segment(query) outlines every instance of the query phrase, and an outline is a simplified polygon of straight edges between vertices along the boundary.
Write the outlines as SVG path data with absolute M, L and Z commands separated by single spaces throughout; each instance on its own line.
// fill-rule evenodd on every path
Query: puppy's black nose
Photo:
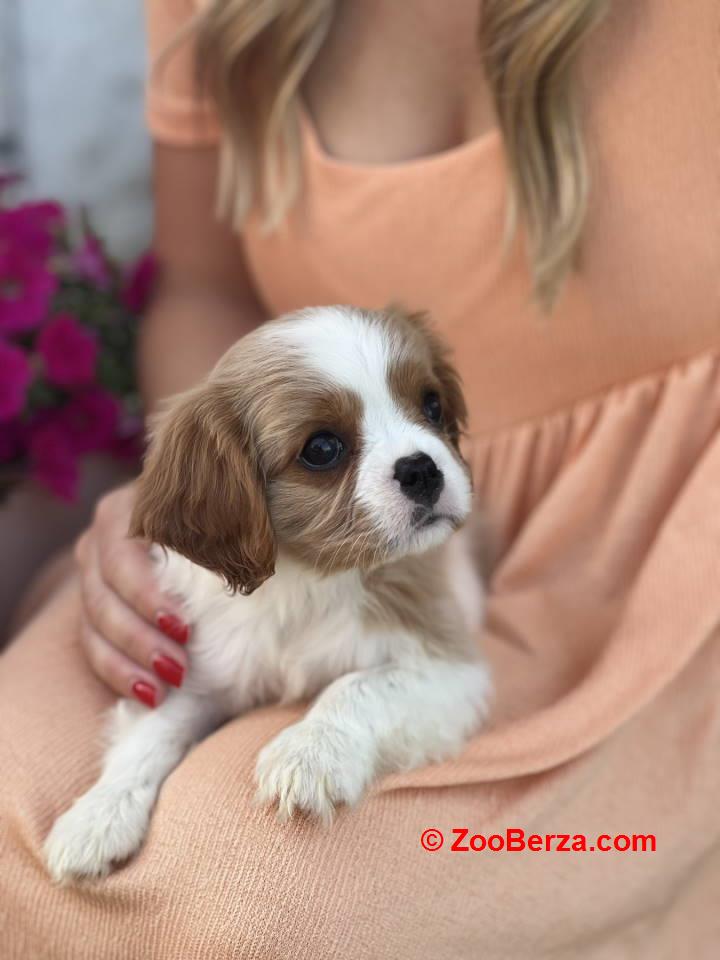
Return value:
M 418 453 L 397 460 L 395 464 L 394 479 L 398 480 L 404 494 L 412 501 L 427 507 L 431 507 L 437 502 L 444 484 L 443 475 L 431 457 L 424 453 Z

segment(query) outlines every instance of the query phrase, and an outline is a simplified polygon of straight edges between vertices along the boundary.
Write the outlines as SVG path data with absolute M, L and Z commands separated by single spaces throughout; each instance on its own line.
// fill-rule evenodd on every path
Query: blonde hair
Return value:
M 587 205 L 588 179 L 573 80 L 578 53 L 586 37 L 602 16 L 609 0 L 483 0 L 479 43 L 506 152 L 511 192 L 508 221 L 511 234 L 520 221 L 526 229 L 536 300 L 550 308 L 577 254 Z M 222 148 L 218 197 L 219 212 L 240 225 L 254 203 L 261 208 L 267 228 L 277 226 L 301 189 L 298 97 L 300 85 L 328 32 L 337 0 L 213 0 L 194 22 L 198 79 L 217 107 L 225 134 Z

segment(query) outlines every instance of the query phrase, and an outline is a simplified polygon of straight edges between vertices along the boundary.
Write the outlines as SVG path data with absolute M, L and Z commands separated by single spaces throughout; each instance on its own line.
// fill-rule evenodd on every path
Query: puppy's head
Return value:
M 467 416 L 458 378 L 443 348 L 421 317 L 395 309 L 373 313 L 343 306 L 309 309 L 264 325 L 231 348 L 205 383 L 176 399 L 160 420 L 141 478 L 130 532 L 168 547 L 224 577 L 233 589 L 249 594 L 273 573 L 278 548 L 324 574 L 354 567 L 367 570 L 387 560 L 429 548 L 443 541 L 469 514 L 471 495 L 470 475 L 459 451 L 459 438 Z

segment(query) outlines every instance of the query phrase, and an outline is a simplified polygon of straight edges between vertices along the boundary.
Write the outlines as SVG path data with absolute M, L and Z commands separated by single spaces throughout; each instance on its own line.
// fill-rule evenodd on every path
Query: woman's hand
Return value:
M 167 693 L 168 685 L 181 686 L 187 665 L 187 655 L 183 648 L 189 638 L 189 628 L 183 620 L 179 602 L 161 592 L 157 583 L 147 543 L 130 539 L 127 535 L 134 494 L 134 484 L 129 484 L 106 495 L 98 503 L 92 525 L 77 543 L 76 557 L 81 573 L 82 603 L 82 643 L 92 669 L 114 691 L 124 697 L 134 697 L 149 706 L 157 706 Z

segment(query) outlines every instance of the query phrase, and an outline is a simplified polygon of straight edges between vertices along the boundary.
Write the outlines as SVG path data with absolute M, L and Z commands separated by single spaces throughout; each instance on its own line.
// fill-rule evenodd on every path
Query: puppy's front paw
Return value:
M 44 844 L 44 855 L 49 872 L 56 882 L 63 883 L 84 879 L 96 879 L 107 875 L 115 863 L 125 860 L 139 849 L 147 830 L 150 808 L 148 791 L 144 788 L 106 787 L 97 785 L 74 803 L 72 807 L 56 821 Z
M 259 803 L 278 803 L 278 819 L 285 821 L 297 810 L 330 824 L 337 806 L 342 804 L 351 805 L 357 802 L 373 777 L 374 759 L 369 749 L 364 751 L 338 728 L 307 719 L 285 729 L 260 752 L 256 768 Z

